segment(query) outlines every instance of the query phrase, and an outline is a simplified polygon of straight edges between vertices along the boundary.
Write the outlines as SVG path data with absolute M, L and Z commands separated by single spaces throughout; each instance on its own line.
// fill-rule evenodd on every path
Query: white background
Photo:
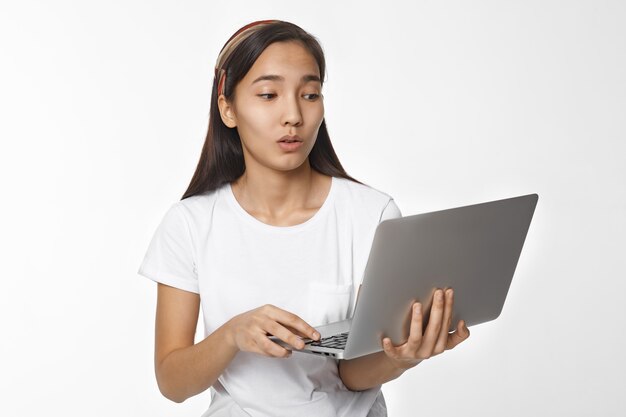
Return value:
M 282 2 L 138 1 L 1 1 L 0 6 L 0 146 L 2 285 L 0 291 L 0 414 L 6 416 L 56 415 L 125 416 L 199 416 L 209 406 L 209 391 L 176 405 L 158 392 L 153 365 L 156 284 L 136 273 L 155 228 L 169 206 L 181 197 L 193 174 L 207 130 L 213 67 L 221 46 L 238 28 L 254 20 L 276 18 L 294 22 L 318 38 L 326 53 L 328 75 L 324 88 L 327 124 L 334 146 L 346 170 L 360 180 L 394 196 L 404 215 L 538 192 L 537 209 L 501 316 L 497 320 L 471 328 L 471 338 L 459 347 L 427 361 L 383 387 L 391 417 L 428 415 L 449 416 L 552 416 L 625 415 L 626 372 L 624 323 L 626 204 L 626 1 L 437 1 L 365 3 L 353 1 Z

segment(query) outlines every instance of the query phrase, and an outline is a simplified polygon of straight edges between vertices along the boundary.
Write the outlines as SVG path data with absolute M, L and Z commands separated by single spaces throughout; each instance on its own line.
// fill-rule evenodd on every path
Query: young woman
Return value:
M 296 348 L 303 348 L 301 337 L 320 338 L 313 327 L 351 316 L 376 227 L 381 220 L 402 216 L 392 197 L 348 176 L 332 148 L 325 122 L 322 89 L 325 72 L 324 54 L 316 39 L 296 25 L 275 19 L 249 23 L 234 34 L 220 52 L 215 70 L 208 132 L 197 169 L 183 198 L 169 208 L 154 235 L 138 273 L 158 282 L 156 323 L 155 370 L 159 388 L 166 397 L 178 403 L 210 388 L 212 401 L 204 416 L 387 416 L 381 385 L 427 358 L 452 348 L 470 335 L 462 320 L 454 333 L 448 334 L 454 301 L 452 291 L 436 290 L 428 326 L 422 331 L 422 307 L 416 302 L 408 342 L 393 347 L 387 339 L 381 340 L 384 351 L 347 361 L 290 351 L 269 340 L 268 335 L 275 335 Z M 193 344 L 200 304 L 204 321 L 204 340 Z

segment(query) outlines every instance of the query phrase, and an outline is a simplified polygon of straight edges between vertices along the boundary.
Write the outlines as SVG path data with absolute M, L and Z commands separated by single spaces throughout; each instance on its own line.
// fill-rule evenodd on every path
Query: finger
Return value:
M 275 321 L 268 319 L 264 326 L 266 331 L 277 337 L 297 349 L 304 349 L 305 344 L 297 335 L 293 333 L 285 327 Z
M 432 304 L 430 317 L 429 320 L 420 349 L 422 354 L 427 357 L 431 356 L 438 338 L 442 323 L 444 304 L 443 292 L 441 289 L 437 289 L 433 296 L 434 299 Z
M 464 320 L 460 320 L 458 324 L 455 332 L 449 335 L 447 343 L 446 349 L 451 349 L 458 345 L 469 337 L 470 333 L 469 329 L 468 329 Z
M 266 314 L 275 321 L 288 326 L 299 332 L 304 337 L 310 338 L 317 341 L 321 335 L 316 330 L 297 315 L 272 305 L 266 305 Z
M 260 337 L 257 337 L 253 339 L 252 338 L 250 344 L 251 346 L 249 350 L 250 352 L 259 354 L 265 356 L 269 357 L 273 356 L 269 354 L 263 347 L 260 342 Z
M 283 324 L 284 327 L 293 333 L 302 338 L 309 339 L 311 339 L 310 335 L 307 334 L 297 329 L 285 324 Z
M 452 288 L 448 288 L 445 292 L 445 303 L 443 319 L 443 323 L 439 333 L 439 336 L 435 345 L 433 354 L 439 354 L 445 351 L 447 344 L 452 315 L 454 296 Z
M 422 323 L 423 317 L 421 307 L 422 309 L 421 303 L 414 303 L 409 335 L 407 342 L 407 348 L 411 354 L 416 354 L 422 342 L 423 333 L 422 332 Z
M 257 342 L 258 347 L 262 350 L 264 354 L 268 356 L 279 357 L 287 357 L 291 355 L 291 351 L 287 349 L 270 340 L 266 335 L 259 335 Z
M 399 356 L 398 348 L 394 346 L 393 345 L 390 339 L 391 338 L 385 337 L 382 342 L 384 353 L 385 351 L 386 355 L 396 360 Z

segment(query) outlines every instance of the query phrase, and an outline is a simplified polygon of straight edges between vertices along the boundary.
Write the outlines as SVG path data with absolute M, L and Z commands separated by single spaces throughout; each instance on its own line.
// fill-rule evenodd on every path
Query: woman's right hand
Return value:
M 287 357 L 291 356 L 291 351 L 270 340 L 267 335 L 275 336 L 297 349 L 303 349 L 305 344 L 300 337 L 318 340 L 320 336 L 316 330 L 297 315 L 272 305 L 268 304 L 235 316 L 226 323 L 227 330 L 227 338 L 232 347 L 238 350 L 257 353 L 271 357 Z

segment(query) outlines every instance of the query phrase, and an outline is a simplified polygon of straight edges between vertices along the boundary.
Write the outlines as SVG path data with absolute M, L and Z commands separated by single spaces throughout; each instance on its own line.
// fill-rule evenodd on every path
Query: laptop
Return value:
M 412 304 L 417 301 L 422 302 L 423 328 L 426 329 L 435 288 L 454 288 L 453 317 L 449 331 L 453 331 L 460 319 L 464 319 L 468 327 L 496 319 L 501 313 L 521 252 L 538 199 L 537 193 L 510 198 L 387 220 L 378 223 L 352 318 L 315 327 L 322 337 L 317 341 L 302 337 L 306 346 L 302 349 L 297 349 L 274 336 L 269 339 L 290 350 L 341 359 L 351 359 L 383 350 L 382 339 L 388 336 L 394 345 L 405 344 L 409 334 Z

